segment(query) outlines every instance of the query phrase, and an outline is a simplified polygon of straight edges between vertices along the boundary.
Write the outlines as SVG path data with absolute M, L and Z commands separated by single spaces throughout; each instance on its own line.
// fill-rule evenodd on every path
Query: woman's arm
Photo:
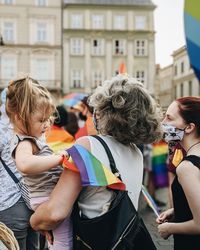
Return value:
M 79 174 L 69 170 L 65 169 L 64 170 L 59 180 L 50 197 L 50 200 L 42 204 L 37 208 L 35 212 L 31 217 L 30 222 L 33 229 L 38 230 L 49 230 L 53 229 L 65 218 L 70 215 L 73 205 L 79 194 L 81 190 L 81 182 Z
M 63 155 L 57 155 L 39 156 L 33 155 L 33 148 L 31 142 L 27 140 L 25 140 L 20 142 L 16 149 L 15 154 L 16 165 L 18 170 L 24 174 L 37 174 L 43 172 L 59 165 L 59 164 L 62 160 Z
M 200 208 L 200 193 L 196 190 L 200 190 L 200 172 L 198 168 L 194 166 L 193 165 L 193 164 L 187 161 L 183 161 L 179 166 L 177 170 L 178 179 L 183 189 L 193 216 L 192 220 L 180 223 L 162 223 L 164 224 L 158 226 L 161 236 L 166 233 L 170 235 L 173 234 L 200 234 L 200 212 L 199 214 Z

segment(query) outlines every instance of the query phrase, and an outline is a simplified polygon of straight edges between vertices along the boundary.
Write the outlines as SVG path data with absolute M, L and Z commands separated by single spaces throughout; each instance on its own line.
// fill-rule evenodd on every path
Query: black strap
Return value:
M 192 164 L 199 168 L 200 170 L 200 157 L 195 155 L 187 155 L 189 156 L 185 156 L 182 161 L 186 160 L 192 162 Z
M 4 167 L 7 172 L 16 184 L 20 181 L 19 180 L 15 175 L 5 163 L 1 157 L 0 156 L 0 160 Z
M 101 143 L 104 148 L 106 152 L 110 162 L 110 166 L 113 174 L 117 174 L 119 176 L 117 176 L 121 181 L 121 177 L 119 172 L 116 166 L 114 159 L 110 150 L 108 146 L 104 140 L 100 137 L 96 135 L 90 135 L 95 138 Z

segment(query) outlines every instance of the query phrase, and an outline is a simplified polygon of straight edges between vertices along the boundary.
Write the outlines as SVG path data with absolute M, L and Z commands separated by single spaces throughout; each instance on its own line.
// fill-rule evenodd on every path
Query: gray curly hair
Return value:
M 110 80 L 106 80 L 102 85 L 98 87 L 95 91 L 89 98 L 89 105 L 93 107 L 99 114 L 98 127 L 99 132 L 103 135 L 110 135 L 120 142 L 126 145 L 131 143 L 138 144 L 145 144 L 152 143 L 162 138 L 162 132 L 160 123 L 161 121 L 161 111 L 155 101 L 143 86 L 142 84 L 135 79 L 125 75 L 118 75 Z

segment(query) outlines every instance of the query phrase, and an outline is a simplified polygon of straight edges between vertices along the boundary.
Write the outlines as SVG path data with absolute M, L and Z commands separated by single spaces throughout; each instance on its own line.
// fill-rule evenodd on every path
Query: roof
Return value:
M 135 5 L 142 6 L 154 6 L 153 2 L 150 0 L 64 0 L 64 4 L 72 4 L 93 5 L 121 5 L 126 6 L 124 5 L 135 6 Z

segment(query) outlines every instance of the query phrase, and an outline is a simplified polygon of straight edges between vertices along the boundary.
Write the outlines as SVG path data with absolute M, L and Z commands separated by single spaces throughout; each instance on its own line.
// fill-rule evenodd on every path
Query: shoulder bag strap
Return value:
M 16 184 L 20 181 L 19 180 L 10 169 L 5 163 L 1 157 L 0 156 L 0 160 L 3 166 L 7 172 Z
M 108 146 L 104 140 L 100 137 L 96 135 L 90 135 L 95 138 L 101 143 L 105 150 L 108 156 L 110 162 L 110 166 L 113 174 L 117 175 L 117 176 L 121 181 L 121 177 L 119 172 L 116 166 L 114 159 L 110 150 Z

